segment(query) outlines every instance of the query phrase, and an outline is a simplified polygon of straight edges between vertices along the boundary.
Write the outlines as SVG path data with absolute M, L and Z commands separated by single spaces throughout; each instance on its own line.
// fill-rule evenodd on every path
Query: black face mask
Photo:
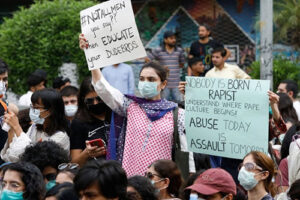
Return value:
M 108 110 L 108 106 L 104 103 L 100 103 L 92 105 L 87 105 L 88 111 L 96 115 L 100 115 L 104 113 Z

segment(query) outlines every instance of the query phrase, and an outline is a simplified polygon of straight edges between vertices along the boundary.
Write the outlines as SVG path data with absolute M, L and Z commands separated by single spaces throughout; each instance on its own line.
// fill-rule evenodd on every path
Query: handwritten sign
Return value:
M 80 12 L 81 26 L 82 31 L 89 43 L 88 49 L 85 50 L 86 59 L 90 70 L 105 66 L 119 63 L 139 58 L 146 56 L 146 52 L 140 39 L 138 30 L 136 26 L 135 20 L 130 0 L 115 0 L 111 1 L 107 1 L 98 5 L 91 7 Z
M 261 151 L 267 153 L 268 147 L 268 117 L 269 105 L 267 92 L 271 82 L 267 80 L 251 80 L 229 79 L 223 79 L 196 77 L 187 77 L 185 108 L 185 125 L 187 134 L 188 146 L 189 150 L 195 152 L 225 157 L 241 159 L 251 151 Z

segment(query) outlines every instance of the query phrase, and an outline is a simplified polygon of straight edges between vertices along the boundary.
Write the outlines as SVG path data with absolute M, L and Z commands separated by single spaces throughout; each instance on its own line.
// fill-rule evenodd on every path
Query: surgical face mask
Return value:
M 40 124 L 41 125 L 43 124 L 45 120 L 44 118 L 40 118 L 40 110 L 38 109 L 30 108 L 29 115 L 29 116 L 31 120 L 32 121 L 36 124 Z
M 53 188 L 56 184 L 56 181 L 54 180 L 50 180 L 52 181 L 48 181 L 48 183 L 46 185 L 46 191 L 48 191 Z
M 280 144 L 282 144 L 283 140 L 285 136 L 285 134 L 280 134 L 279 137 Z
M 198 199 L 198 195 L 194 193 L 191 193 L 190 196 L 189 200 L 201 200 L 203 199 L 199 197 Z
M 240 171 L 239 170 L 238 179 L 243 188 L 248 191 L 254 188 L 258 183 L 258 182 L 255 178 L 254 176 L 257 175 L 253 172 L 250 172 L 245 169 L 245 167 L 242 167 Z
M 15 192 L 8 190 L 4 189 L 6 190 L 3 190 L 1 194 L 1 198 L 0 199 L 3 200 L 23 200 L 23 192 Z
M 1 98 L 5 95 L 6 91 L 6 86 L 5 82 L 1 81 L 0 82 L 0 98 Z
M 139 81 L 138 88 L 141 95 L 143 97 L 147 99 L 157 96 L 159 93 L 158 89 L 157 91 L 158 84 L 155 82 L 143 81 Z
M 101 102 L 103 103 L 99 103 L 92 105 L 87 105 L 88 109 L 88 111 L 96 115 L 100 115 L 106 112 L 107 110 L 108 112 L 108 107 L 105 103 Z
M 78 109 L 78 106 L 77 105 L 69 104 L 71 105 L 66 105 L 65 108 L 65 113 L 67 117 L 71 117 L 75 116 L 76 113 Z

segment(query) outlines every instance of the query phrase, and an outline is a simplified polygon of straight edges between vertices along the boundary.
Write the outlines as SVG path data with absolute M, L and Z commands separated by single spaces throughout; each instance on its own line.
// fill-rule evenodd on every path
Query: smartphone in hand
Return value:
M 106 145 L 105 141 L 99 138 L 100 139 L 96 139 L 88 141 L 88 143 L 92 146 L 102 147 L 106 147 Z

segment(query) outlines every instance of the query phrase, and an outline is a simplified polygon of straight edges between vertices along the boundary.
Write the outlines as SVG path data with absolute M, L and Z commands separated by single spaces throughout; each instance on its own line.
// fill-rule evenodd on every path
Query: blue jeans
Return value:
M 179 90 L 178 88 L 165 88 L 162 93 L 162 97 L 170 101 L 174 101 L 174 102 L 178 103 L 182 101 L 182 95 Z

